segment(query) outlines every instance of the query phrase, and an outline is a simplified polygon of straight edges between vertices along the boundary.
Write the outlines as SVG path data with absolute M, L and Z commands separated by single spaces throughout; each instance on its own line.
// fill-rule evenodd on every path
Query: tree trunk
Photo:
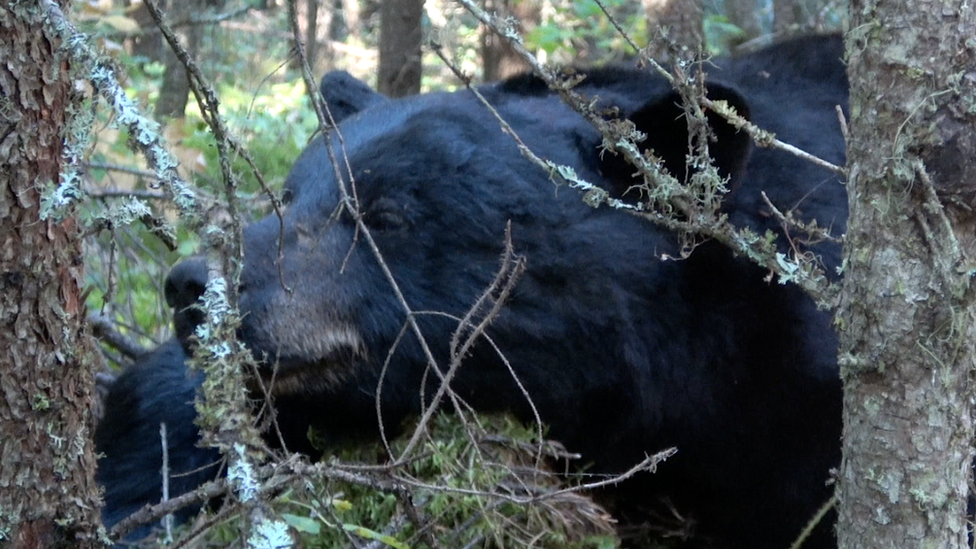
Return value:
M 839 315 L 841 375 L 845 385 L 843 459 L 839 475 L 839 540 L 841 548 L 967 547 L 967 502 L 973 457 L 973 367 L 976 362 L 976 309 L 971 278 L 976 270 L 976 98 L 976 10 L 966 1 L 901 3 L 895 0 L 858 0 L 852 3 L 848 41 L 851 106 L 849 161 L 850 218 L 845 245 L 845 279 Z
M 0 315 L 0 479 L 0 546 L 19 548 L 101 548 L 97 538 L 99 491 L 94 481 L 95 459 L 90 437 L 92 426 L 91 406 L 94 390 L 92 343 L 84 328 L 85 308 L 80 289 L 83 279 L 79 228 L 71 217 L 61 222 L 40 219 L 41 190 L 59 181 L 66 107 L 71 98 L 72 82 L 62 53 L 56 52 L 58 41 L 42 24 L 44 13 L 37 2 L 0 4 L 0 116 Z
M 360 12 L 360 5 L 358 0 L 334 0 L 342 16 L 341 20 L 344 28 L 341 36 L 333 36 L 334 40 L 344 41 L 348 35 L 357 39 L 361 39 L 363 35 Z
M 390 97 L 400 97 L 419 93 L 422 71 L 421 56 L 423 0 L 385 0 L 381 6 L 380 39 L 380 50 L 377 85 L 379 92 Z
M 160 120 L 184 117 L 190 91 L 186 69 L 168 44 L 164 40 L 162 54 L 165 65 L 163 80 L 155 106 L 154 116 Z M 169 23 L 189 21 L 194 15 L 200 15 L 205 9 L 207 3 L 203 0 L 182 0 L 167 3 L 169 8 L 168 19 Z M 198 52 L 203 30 L 200 24 L 188 24 L 175 29 L 182 39 L 181 43 L 192 56 Z M 149 26 L 155 23 L 150 19 Z
M 665 41 L 660 39 L 663 33 L 682 51 L 682 58 L 692 58 L 703 44 L 703 9 L 701 0 L 676 1 L 672 0 L 642 0 L 647 21 L 648 34 L 650 39 L 649 50 L 653 58 L 665 63 L 674 61 L 672 53 Z
M 150 61 L 161 61 L 164 51 L 164 43 L 161 33 L 157 32 L 152 32 L 155 27 L 155 24 L 145 4 L 141 2 L 135 6 L 135 9 L 131 9 L 132 4 L 131 0 L 126 4 L 130 9 L 130 16 L 136 21 L 143 32 L 130 38 L 132 55 L 136 57 L 144 57 Z
M 319 35 L 319 0 L 308 0 L 304 3 L 305 13 L 305 42 L 307 62 L 313 71 L 317 70 L 316 64 L 320 48 Z
M 331 0 L 327 3 L 330 7 L 327 11 L 327 27 L 326 36 L 329 41 L 340 42 L 345 42 L 350 34 L 348 15 L 345 11 L 342 0 Z
M 745 42 L 761 35 L 763 30 L 758 14 L 759 10 L 756 0 L 725 0 L 726 11 L 729 21 L 743 31 L 743 35 L 735 40 L 739 43 Z
M 775 33 L 786 34 L 795 34 L 801 31 L 820 28 L 823 24 L 822 17 L 824 8 L 828 4 L 828 0 L 773 0 L 773 29 Z
M 503 39 L 486 26 L 482 25 L 481 30 L 481 48 L 483 75 L 484 81 L 491 81 L 500 80 L 528 70 L 529 66 L 525 60 Z M 485 10 L 503 17 L 512 16 L 518 21 L 519 31 L 522 36 L 539 24 L 541 14 L 540 3 L 536 1 L 524 0 L 517 1 L 509 0 L 485 0 Z

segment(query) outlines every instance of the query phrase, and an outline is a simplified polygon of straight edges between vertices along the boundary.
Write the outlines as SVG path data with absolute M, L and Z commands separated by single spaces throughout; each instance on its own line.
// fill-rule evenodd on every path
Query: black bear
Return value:
M 97 480 L 105 489 L 102 517 L 105 525 L 110 527 L 150 503 L 159 503 L 162 499 L 163 441 L 160 424 L 166 424 L 166 443 L 170 496 L 175 497 L 191 490 L 218 475 L 219 453 L 214 449 L 196 447 L 201 437 L 195 422 L 194 397 L 203 377 L 201 373 L 189 370 L 185 364 L 186 355 L 179 340 L 173 338 L 156 349 L 137 358 L 135 364 L 122 373 L 112 385 L 105 399 L 104 419 L 97 425 L 94 440 L 99 456 Z M 149 534 L 150 527 L 142 527 L 125 538 L 132 542 Z M 192 516 L 197 509 L 188 508 L 177 512 L 176 519 L 183 520 Z
M 467 353 L 450 387 L 476 411 L 508 411 L 529 422 L 539 415 L 553 437 L 583 456 L 590 473 L 620 473 L 658 450 L 676 446 L 678 453 L 652 474 L 639 475 L 610 495 L 622 520 L 637 523 L 663 504 L 694 518 L 697 533 L 726 547 L 786 548 L 830 495 L 830 469 L 839 463 L 841 398 L 831 318 L 798 288 L 771 281 L 768 272 L 708 241 L 683 260 L 677 235 L 642 218 L 609 208 L 587 206 L 575 190 L 556 186 L 550 173 L 526 159 L 489 110 L 468 90 L 388 100 L 341 72 L 324 78 L 321 92 L 339 123 L 336 130 L 312 142 L 295 163 L 286 185 L 283 222 L 273 216 L 247 227 L 240 299 L 243 341 L 274 371 L 275 402 L 304 411 L 306 420 L 332 439 L 373 436 L 378 432 L 376 394 L 381 385 L 382 427 L 391 432 L 422 409 L 437 387 L 432 361 L 442 370 L 450 363 L 452 338 L 465 314 L 496 278 L 508 226 L 514 251 L 526 260 L 526 270 L 481 339 Z M 844 144 L 835 108 L 848 103 L 840 37 L 808 37 L 709 65 L 707 90 L 783 140 L 839 165 L 844 163 Z M 734 187 L 723 208 L 736 224 L 775 233 L 785 254 L 795 245 L 763 204 L 762 190 L 776 206 L 843 234 L 846 218 L 846 192 L 837 175 L 783 152 L 754 148 L 748 137 L 715 118 L 712 157 Z M 578 176 L 629 200 L 633 171 L 602 149 L 600 135 L 536 78 L 520 77 L 478 89 L 537 156 L 573 168 Z M 636 70 L 612 68 L 591 71 L 575 90 L 633 120 L 671 173 L 685 176 L 688 139 L 676 93 L 659 76 Z M 178 310 L 191 306 L 205 282 L 205 269 L 190 262 L 174 270 L 168 282 Z M 827 240 L 810 246 L 832 275 L 839 265 L 840 244 Z M 831 521 L 826 520 L 803 547 L 831 547 Z M 357 229 L 353 200 L 370 235 Z M 408 314 L 424 339 L 408 328 Z

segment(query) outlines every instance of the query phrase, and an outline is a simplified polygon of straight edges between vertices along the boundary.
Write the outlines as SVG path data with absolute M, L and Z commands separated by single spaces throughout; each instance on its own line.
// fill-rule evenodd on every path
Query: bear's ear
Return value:
M 678 92 L 671 92 L 650 101 L 628 116 L 638 129 L 648 137 L 638 144 L 642 151 L 650 149 L 664 161 L 665 169 L 680 181 L 684 181 L 688 175 L 687 156 L 689 152 L 688 128 Z M 730 187 L 734 186 L 743 174 L 750 155 L 752 140 L 745 131 L 739 131 L 714 111 L 705 113 L 715 139 L 709 142 L 709 152 L 721 176 L 730 178 Z M 642 181 L 634 175 L 638 170 L 619 154 L 605 153 L 601 161 L 601 170 L 611 183 L 611 191 L 621 196 L 632 186 Z M 710 83 L 705 85 L 707 97 L 714 101 L 726 101 L 742 117 L 749 119 L 749 105 L 735 89 L 719 84 Z
M 387 101 L 386 97 L 372 90 L 368 85 L 352 76 L 348 72 L 339 70 L 327 73 L 322 79 L 320 85 L 320 93 L 332 116 L 337 124 L 347 117 L 376 104 Z

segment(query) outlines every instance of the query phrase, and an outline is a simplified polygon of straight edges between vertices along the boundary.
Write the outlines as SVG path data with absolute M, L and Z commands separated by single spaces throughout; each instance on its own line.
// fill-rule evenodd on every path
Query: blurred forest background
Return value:
M 672 39 L 694 51 L 701 42 L 705 55 L 734 55 L 795 34 L 840 30 L 846 6 L 837 0 L 704 0 L 668 3 L 657 0 L 486 0 L 487 11 L 516 19 L 526 47 L 544 61 L 555 65 L 633 63 L 637 55 L 615 24 L 641 49 L 667 26 Z M 297 65 L 284 0 L 172 0 L 160 3 L 187 51 L 216 89 L 227 126 L 248 148 L 269 187 L 277 192 L 292 162 L 318 128 Z M 476 82 L 491 81 L 521 72 L 524 63 L 461 6 L 445 0 L 326 0 L 298 0 L 299 19 L 312 71 L 317 77 L 332 69 L 344 69 L 391 97 L 463 86 L 435 49 Z M 182 174 L 205 192 L 221 182 L 214 139 L 190 93 L 184 67 L 170 48 L 145 7 L 139 0 L 91 0 L 74 3 L 74 20 L 122 70 L 126 91 L 132 99 L 150 109 L 180 162 Z M 87 299 L 102 338 L 114 342 L 103 350 L 113 367 L 125 366 L 140 349 L 154 346 L 170 337 L 169 311 L 163 299 L 162 282 L 171 264 L 198 251 L 199 237 L 178 228 L 175 238 L 158 238 L 159 228 L 147 218 L 147 224 L 118 225 L 89 239 L 86 264 L 91 290 Z M 86 168 L 89 195 L 98 200 L 87 202 L 88 215 L 100 217 L 99 209 L 125 208 L 128 201 L 138 200 L 163 218 L 176 219 L 175 211 L 140 158 L 129 151 L 125 129 L 116 129 L 101 109 Z M 237 171 L 251 220 L 267 212 L 269 200 L 242 161 Z M 653 52 L 657 58 L 667 58 L 667 50 Z

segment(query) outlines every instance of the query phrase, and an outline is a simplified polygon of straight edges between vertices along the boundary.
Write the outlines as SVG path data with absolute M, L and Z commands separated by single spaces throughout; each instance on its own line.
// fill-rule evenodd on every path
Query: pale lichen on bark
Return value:
M 841 336 L 840 362 L 845 388 L 844 460 L 840 472 L 839 542 L 842 547 L 967 547 L 966 511 L 973 456 L 972 364 L 976 355 L 976 313 L 973 306 L 974 228 L 976 195 L 976 120 L 969 106 L 974 91 L 958 83 L 976 74 L 972 37 L 976 32 L 976 13 L 970 4 L 926 2 L 907 3 L 866 1 L 853 4 L 848 44 L 851 99 L 849 166 L 850 219 L 845 250 L 845 275 L 842 308 L 837 318 Z
M 92 425 L 91 404 L 93 396 L 92 343 L 84 328 L 85 308 L 81 295 L 83 280 L 79 227 L 71 217 L 59 222 L 40 218 L 39 181 L 57 182 L 64 162 L 63 145 L 66 109 L 73 99 L 67 61 L 58 55 L 59 39 L 43 29 L 43 12 L 37 3 L 23 2 L 0 6 L 0 46 L 5 62 L 0 65 L 0 97 L 4 97 L 0 130 L 0 229 L 0 344 L 5 350 L 0 371 L 0 540 L 16 547 L 49 547 L 69 543 L 76 547 L 97 546 L 98 489 L 94 481 L 95 458 L 89 435 Z

